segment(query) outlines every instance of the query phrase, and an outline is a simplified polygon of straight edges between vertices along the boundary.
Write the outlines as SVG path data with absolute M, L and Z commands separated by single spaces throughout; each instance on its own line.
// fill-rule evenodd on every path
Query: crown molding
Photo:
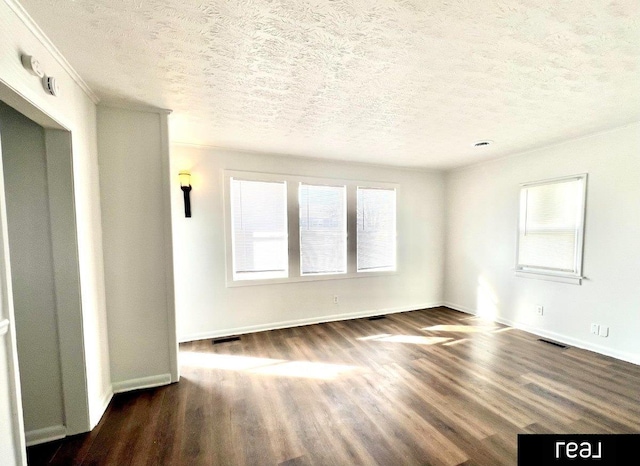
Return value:
M 4 0 L 8 6 L 17 16 L 29 30 L 47 50 L 85 93 L 95 105 L 101 100 L 99 98 L 69 63 L 59 50 L 36 23 L 20 3 L 15 0 Z
M 155 113 L 168 115 L 174 112 L 170 109 L 135 103 L 130 103 L 126 101 L 122 101 L 110 102 L 101 101 L 99 105 L 102 107 L 108 108 L 125 110 L 142 112 L 151 113 Z

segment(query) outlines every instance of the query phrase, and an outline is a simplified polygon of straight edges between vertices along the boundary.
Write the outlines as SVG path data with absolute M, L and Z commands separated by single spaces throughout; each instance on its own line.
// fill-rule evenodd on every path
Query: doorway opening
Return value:
M 8 245 L 8 278 L 13 312 L 7 313 L 13 317 L 20 382 L 15 396 L 21 400 L 26 444 L 33 445 L 88 430 L 89 421 L 83 341 L 77 242 L 73 188 L 73 171 L 71 154 L 71 133 L 44 115 L 34 119 L 38 110 L 32 107 L 26 112 L 19 106 L 0 100 L 0 136 L 2 143 L 2 168 L 0 175 L 3 179 Z

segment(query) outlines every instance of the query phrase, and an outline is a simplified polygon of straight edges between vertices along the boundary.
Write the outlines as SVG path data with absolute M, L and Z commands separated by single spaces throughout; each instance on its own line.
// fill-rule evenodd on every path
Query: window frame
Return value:
M 399 251 L 398 242 L 400 187 L 398 183 L 307 176 L 223 169 L 223 211 L 225 235 L 225 251 L 226 287 L 239 287 L 313 281 L 333 280 L 395 275 L 399 273 Z M 233 247 L 230 178 L 252 181 L 286 182 L 287 203 L 288 277 L 234 280 L 233 267 Z M 301 183 L 313 185 L 346 186 L 347 255 L 346 273 L 316 274 L 302 275 L 301 268 L 299 202 L 299 187 Z M 362 272 L 357 272 L 357 223 L 357 187 L 385 189 L 394 189 L 396 193 L 396 234 L 395 249 L 396 265 L 395 270 Z
M 233 176 L 228 178 L 229 188 L 228 194 L 229 202 L 229 240 L 231 272 L 233 281 L 239 282 L 244 281 L 259 281 L 267 279 L 278 279 L 285 278 L 289 275 L 288 238 L 288 217 L 287 213 L 288 203 L 288 186 L 286 181 L 277 179 L 250 179 L 243 176 Z M 237 278 L 238 275 L 242 275 L 242 272 L 237 274 L 234 268 L 235 263 L 233 242 L 234 238 L 234 231 L 232 210 L 231 179 L 239 181 L 268 183 L 281 184 L 284 186 L 284 193 L 285 197 L 284 208 L 285 220 L 284 239 L 287 246 L 286 248 L 287 254 L 285 261 L 286 266 L 284 271 L 258 271 L 246 276 L 252 276 L 256 278 Z
M 348 242 L 349 238 L 348 211 L 348 202 L 347 197 L 348 187 L 344 184 L 310 183 L 306 181 L 300 181 L 297 183 L 298 197 L 298 213 L 299 215 L 301 206 L 300 201 L 300 191 L 303 185 L 317 187 L 344 188 L 344 212 L 340 215 L 344 216 L 345 235 L 344 256 L 344 272 L 340 271 L 318 272 L 310 272 L 304 273 L 302 270 L 302 231 L 300 228 L 300 217 L 298 216 L 299 231 L 298 232 L 300 264 L 300 268 L 299 272 L 301 277 L 336 275 L 340 276 L 348 272 Z
M 586 212 L 586 202 L 588 174 L 586 173 L 559 177 L 531 182 L 521 183 L 518 198 L 519 202 L 516 233 L 516 245 L 515 266 L 516 276 L 524 278 L 534 278 L 572 284 L 580 285 L 585 277 L 583 275 L 584 235 Z M 522 208 L 522 196 L 523 190 L 528 188 L 566 182 L 570 181 L 582 181 L 581 197 L 579 206 L 577 230 L 573 272 L 566 272 L 549 268 L 528 266 L 520 264 L 520 228 L 523 213 Z
M 375 269 L 360 269 L 357 254 L 357 243 L 356 244 L 356 271 L 360 274 L 374 274 L 382 272 L 395 272 L 398 267 L 398 240 L 397 242 L 398 235 L 397 231 L 398 227 L 398 190 L 394 187 L 387 187 L 364 185 L 358 185 L 356 188 L 356 227 L 355 231 L 356 237 L 356 243 L 357 241 L 357 198 L 358 190 L 370 190 L 393 191 L 395 200 L 394 211 L 395 216 L 394 221 L 394 242 L 395 246 L 394 257 L 394 264 L 392 269 L 377 268 Z

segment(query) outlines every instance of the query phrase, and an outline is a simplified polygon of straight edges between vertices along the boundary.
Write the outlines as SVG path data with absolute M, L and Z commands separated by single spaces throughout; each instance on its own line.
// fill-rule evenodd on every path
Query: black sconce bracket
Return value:
M 191 216 L 190 194 L 191 189 L 192 189 L 191 185 L 187 185 L 189 186 L 181 186 L 181 188 L 183 192 L 185 211 L 185 217 L 190 218 Z

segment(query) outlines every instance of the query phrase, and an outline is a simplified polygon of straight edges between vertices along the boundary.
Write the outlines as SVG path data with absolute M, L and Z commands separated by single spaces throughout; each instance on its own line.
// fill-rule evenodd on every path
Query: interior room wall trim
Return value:
M 103 416 L 108 407 L 108 406 L 112 399 L 114 394 L 112 386 L 108 391 L 104 393 L 100 401 L 100 412 L 101 412 Z
M 99 105 L 97 114 L 98 130 L 98 150 L 100 165 L 100 186 L 102 214 L 106 302 L 108 312 L 108 332 L 113 390 L 116 392 L 159 384 L 155 378 L 159 374 L 171 373 L 173 378 L 162 380 L 164 384 L 178 380 L 177 346 L 176 342 L 172 243 L 171 232 L 170 193 L 167 115 L 163 112 L 142 112 Z M 135 183 L 122 176 L 125 172 L 139 175 Z M 124 209 L 123 206 L 131 203 L 138 209 Z M 144 338 L 138 338 L 142 331 Z M 127 264 L 125 272 L 122 264 Z
M 172 220 L 171 171 L 169 125 L 168 119 L 171 111 L 162 109 L 160 115 L 161 123 L 160 128 L 162 177 L 161 181 L 163 193 L 163 207 L 166 217 L 163 234 L 164 242 L 164 258 L 166 293 L 167 326 L 169 341 L 169 360 L 171 375 L 171 382 L 178 382 L 180 377 L 180 371 L 178 357 L 179 352 L 176 307 L 173 253 L 174 244 Z
M 265 331 L 331 322 L 356 319 L 367 317 L 413 311 L 418 310 L 429 309 L 441 306 L 442 302 L 432 302 L 418 305 L 393 308 L 369 310 L 355 312 L 343 314 L 336 314 L 325 316 L 276 322 L 259 325 L 240 327 L 228 329 L 184 335 L 180 336 L 180 342 L 185 342 L 213 338 L 217 338 L 251 333 Z
M 146 388 L 151 388 L 170 384 L 172 381 L 172 375 L 168 373 L 166 374 L 162 374 L 116 382 L 112 384 L 114 394 Z
M 116 109 L 133 111 L 150 113 L 154 113 L 164 115 L 168 115 L 172 113 L 171 109 L 156 107 L 149 105 L 139 104 L 139 103 L 122 100 L 123 101 L 108 102 L 110 103 L 101 102 L 99 103 L 100 107 L 103 107 Z
M 67 436 L 67 432 L 66 427 L 62 425 L 57 425 L 25 432 L 26 442 L 26 446 L 31 446 L 40 444 L 52 441 L 61 439 Z
M 494 321 L 507 326 L 521 330 L 531 334 L 555 341 L 560 343 L 594 352 L 638 365 L 640 365 L 640 355 L 613 350 L 610 348 L 567 336 L 559 333 L 545 330 L 507 319 L 496 317 Z M 445 301 L 442 305 L 451 309 L 459 311 L 467 314 L 478 315 L 477 310 Z
M 30 16 L 21 4 L 14 0 L 4 0 L 8 6 L 18 17 L 24 24 L 35 38 L 39 41 L 69 75 L 73 80 L 84 92 L 95 105 L 99 102 L 99 98 L 69 63 L 59 50 Z

